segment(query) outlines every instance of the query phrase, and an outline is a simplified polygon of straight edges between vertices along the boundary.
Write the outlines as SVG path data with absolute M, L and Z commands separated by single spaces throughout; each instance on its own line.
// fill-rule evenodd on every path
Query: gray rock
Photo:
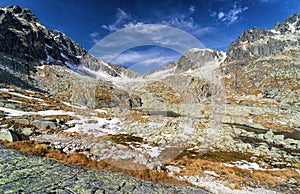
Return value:
M 18 123 L 24 125 L 29 125 L 30 123 L 30 121 L 26 119 L 14 119 L 15 123 Z
M 274 137 L 274 133 L 270 130 L 268 132 L 264 134 L 264 139 L 268 142 L 273 142 Z
M 274 138 L 274 140 L 281 141 L 285 140 L 284 139 L 284 135 L 275 135 Z
M 181 168 L 178 167 L 173 165 L 169 165 L 165 167 L 167 168 L 165 169 L 167 169 L 172 173 L 176 172 L 174 173 L 180 173 L 181 169 Z
M 3 193 L 134 193 L 138 194 L 143 193 L 147 194 L 150 193 L 154 194 L 167 193 L 178 193 L 201 194 L 209 193 L 201 189 L 177 185 L 176 186 L 172 185 L 156 184 L 123 175 L 119 173 L 113 173 L 94 170 L 87 170 L 66 165 L 49 159 L 38 157 L 30 157 L 13 150 L 7 149 L 0 145 L 0 170 L 1 174 L 0 179 L 0 192 Z
M 18 105 L 9 103 L 7 105 L 6 103 L 4 107 L 6 108 L 13 109 L 17 109 L 18 107 Z
M 207 64 L 212 62 L 213 61 L 217 61 L 215 62 L 221 61 L 225 54 L 225 53 L 221 51 L 217 51 L 208 49 L 194 49 L 196 48 L 188 50 L 179 60 L 178 59 L 176 71 L 182 72 L 180 71 L 186 71 L 190 69 L 193 70 L 201 67 Z
M 38 128 L 39 129 L 45 129 L 50 128 L 54 129 L 56 128 L 56 124 L 55 123 L 51 121 L 39 120 L 33 120 L 35 121 L 31 122 L 31 126 L 32 125 Z
M 22 130 L 21 128 L 21 133 L 24 135 L 29 136 L 35 133 L 35 129 L 31 128 L 23 128 Z
M 6 129 L 1 129 L 0 134 L 0 140 L 4 141 L 15 142 L 13 141 L 18 141 L 18 137 L 13 131 Z

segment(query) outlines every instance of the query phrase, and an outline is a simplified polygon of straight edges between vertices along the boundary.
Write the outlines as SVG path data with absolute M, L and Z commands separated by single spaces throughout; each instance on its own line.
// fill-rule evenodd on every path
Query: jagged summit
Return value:
M 3 11 L 7 14 L 12 14 L 16 17 L 21 18 L 27 21 L 31 22 L 35 22 L 39 23 L 39 21 L 37 17 L 27 8 L 22 9 L 21 7 L 15 5 L 11 6 L 5 7 L 1 9 L 1 13 Z
M 300 13 L 288 17 L 284 22 L 276 24 L 274 28 L 270 30 L 255 28 L 244 31 L 230 46 L 227 52 L 227 57 L 224 64 L 220 65 L 222 69 L 232 82 L 229 84 L 235 92 L 245 94 L 243 95 L 256 94 L 277 100 L 277 102 L 295 104 L 299 103 L 299 61 L 300 53 L 299 49 L 300 31 Z
M 276 55 L 292 49 L 298 49 L 299 45 L 299 38 L 298 34 L 300 33 L 300 13 L 294 14 L 281 23 L 277 23 L 274 28 L 270 30 L 262 29 L 256 27 L 252 29 L 244 31 L 230 46 L 227 52 L 227 62 L 232 61 L 245 61 L 258 58 L 263 56 L 268 57 L 266 56 Z
M 0 8 L 0 52 L 17 57 L 23 60 L 19 63 L 15 69 L 21 71 L 24 67 L 29 71 L 34 71 L 36 66 L 45 64 L 66 66 L 75 71 L 80 67 L 88 68 L 93 71 L 101 71 L 112 76 L 116 76 L 119 74 L 114 70 L 114 66 L 108 64 L 92 56 L 81 46 L 64 34 L 55 30 L 48 30 L 45 26 L 41 25 L 36 16 L 28 9 L 23 9 L 18 6 L 7 6 L 9 7 Z M 28 64 L 30 63 L 34 63 L 36 64 Z
M 224 60 L 226 56 L 225 52 L 221 51 L 218 51 L 210 49 L 205 49 L 193 48 L 186 51 L 186 52 L 178 61 L 176 70 L 179 71 L 196 70 L 194 69 L 200 68 L 208 64 L 208 63 L 219 64 Z
M 300 33 L 300 13 L 296 14 L 294 14 L 287 18 L 284 22 L 280 23 L 277 23 L 274 28 L 274 30 L 279 32 L 282 33 Z

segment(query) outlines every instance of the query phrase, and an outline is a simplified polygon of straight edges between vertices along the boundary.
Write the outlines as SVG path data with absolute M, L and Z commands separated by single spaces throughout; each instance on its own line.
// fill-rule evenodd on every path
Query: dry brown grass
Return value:
M 268 170 L 264 171 L 256 170 L 251 171 L 243 169 L 236 167 L 231 167 L 225 166 L 220 163 L 201 159 L 182 159 L 174 161 L 169 164 L 178 165 L 183 165 L 186 167 L 179 173 L 182 175 L 186 175 L 190 176 L 197 175 L 205 175 L 204 171 L 213 171 L 219 175 L 219 176 L 215 178 L 223 181 L 227 181 L 235 185 L 235 189 L 239 189 L 243 186 L 250 186 L 254 184 L 265 183 L 265 184 L 276 185 L 284 184 L 284 183 L 292 178 L 300 182 L 300 175 L 294 170 L 290 168 L 276 171 L 272 171 Z
M 177 184 L 190 185 L 187 181 L 182 181 L 175 178 L 169 176 L 167 172 L 162 171 L 158 171 L 147 169 L 146 166 L 141 165 L 128 160 L 123 160 L 109 159 L 98 161 L 92 160 L 88 158 L 84 154 L 78 153 L 74 153 L 65 155 L 60 152 L 61 151 L 50 149 L 47 144 L 41 142 L 31 141 L 21 141 L 17 142 L 0 142 L 2 144 L 9 148 L 16 149 L 26 154 L 46 157 L 75 166 L 88 169 L 95 169 L 107 171 L 112 172 L 118 172 L 141 179 L 148 180 L 157 183 Z M 139 168 L 141 170 L 135 170 Z M 125 168 L 120 168 L 123 166 Z
M 109 115 L 105 114 L 107 113 L 100 112 L 98 114 L 97 112 L 97 117 L 102 118 L 109 118 Z
M 259 170 L 254 170 L 252 171 L 243 169 L 236 167 L 232 167 L 226 166 L 221 163 L 233 162 L 243 160 L 251 161 L 250 159 L 251 155 L 243 154 L 235 152 L 208 152 L 203 155 L 198 155 L 193 152 L 184 152 L 175 159 L 167 163 L 173 165 L 180 166 L 182 170 L 179 175 L 185 175 L 189 176 L 198 175 L 205 175 L 204 171 L 213 171 L 219 175 L 216 179 L 229 182 L 234 184 L 234 189 L 239 189 L 243 186 L 248 186 L 255 185 L 261 183 L 272 185 L 278 185 L 286 183 L 287 180 L 294 179 L 300 182 L 300 174 L 292 168 L 288 168 L 276 171 L 267 170 L 263 171 Z
M 174 104 L 179 104 L 183 102 L 181 97 L 180 93 L 176 91 L 172 88 L 168 86 L 165 85 L 165 83 L 156 81 L 146 87 L 146 90 L 153 94 L 154 97 L 162 98 L 163 100 L 163 101 Z
M 6 92 L 1 91 L 0 94 L 2 96 L 5 98 L 11 98 L 12 96 L 12 95 Z
M 127 119 L 133 121 L 141 122 L 146 123 L 151 121 L 152 120 L 148 117 L 149 116 L 139 112 L 132 112 L 130 113 L 125 116 L 126 118 Z
M 276 121 L 280 115 L 278 114 L 276 115 L 267 113 L 263 115 L 253 116 L 253 121 L 260 124 L 266 128 L 273 129 L 280 131 L 292 130 L 294 129 L 288 126 L 290 125 L 283 125 L 277 122 Z

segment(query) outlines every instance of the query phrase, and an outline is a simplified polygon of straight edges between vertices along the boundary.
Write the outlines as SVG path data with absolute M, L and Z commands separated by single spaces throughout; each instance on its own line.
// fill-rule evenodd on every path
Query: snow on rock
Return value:
M 27 114 L 28 114 L 28 112 L 20 111 L 12 109 L 1 107 L 0 106 L 0 110 L 6 112 L 4 113 L 8 113 L 8 116 L 23 116 Z
M 29 112 L 21 111 L 13 109 L 8 108 L 0 107 L 0 110 L 6 112 L 4 113 L 8 113 L 8 116 L 17 116 L 34 115 L 46 116 L 59 115 L 74 115 L 74 113 L 72 112 L 68 112 L 60 110 L 50 110 L 34 112 Z
M 70 107 L 72 107 L 78 109 L 87 109 L 87 107 L 85 106 L 78 105 L 67 103 L 69 102 L 64 102 L 62 103 Z
M 232 164 L 228 163 L 224 163 L 224 165 L 230 167 L 235 167 L 233 166 L 243 169 L 248 170 L 252 171 L 250 170 L 268 170 L 263 168 L 261 168 L 257 163 L 251 162 L 253 163 L 243 160 L 239 161 L 230 163 Z M 275 168 L 273 169 L 267 169 L 270 170 L 281 170 L 276 168 Z
M 92 117 L 76 116 L 80 119 L 79 120 L 75 120 L 69 121 L 65 124 L 75 124 L 75 126 L 64 131 L 69 132 L 76 132 L 94 135 L 95 136 L 97 137 L 109 134 L 116 134 L 120 131 L 122 130 L 120 123 L 120 120 L 116 118 L 110 119 L 96 117 Z
M 246 187 L 241 190 L 234 190 L 232 189 L 228 186 L 225 185 L 229 183 L 227 183 L 222 181 L 218 181 L 214 178 L 210 176 L 204 177 L 202 177 L 198 175 L 190 176 L 185 176 L 179 176 L 178 178 L 182 180 L 187 180 L 194 185 L 197 186 L 201 187 L 207 190 L 212 193 L 229 194 L 233 194 L 231 193 L 238 194 L 253 194 L 257 193 L 270 194 L 277 194 L 277 192 L 275 191 L 265 189 L 261 188 L 254 188 Z
M 8 89 L 4 88 L 0 88 L 0 91 L 9 93 L 10 94 L 14 96 L 16 96 L 22 98 L 33 100 L 41 101 L 45 101 L 44 100 L 37 98 L 32 97 L 30 96 L 26 96 L 22 94 L 14 92 L 10 92 Z
M 219 177 L 219 176 L 216 172 L 212 171 L 205 170 L 204 173 L 208 175 L 214 176 L 215 177 Z

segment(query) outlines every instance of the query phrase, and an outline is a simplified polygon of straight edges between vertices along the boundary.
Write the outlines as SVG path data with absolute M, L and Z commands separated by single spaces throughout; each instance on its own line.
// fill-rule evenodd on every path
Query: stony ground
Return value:
M 282 192 L 297 193 L 299 189 L 299 140 L 288 138 L 283 135 L 277 135 L 270 131 L 257 133 L 244 129 L 238 125 L 234 125 L 218 123 L 219 128 L 210 128 L 214 123 L 210 120 L 207 112 L 200 113 L 200 117 L 184 116 L 172 111 L 149 111 L 141 109 L 124 110 L 116 108 L 112 109 L 98 109 L 94 110 L 68 103 L 57 96 L 47 95 L 6 85 L 2 85 L 0 93 L 0 116 L 1 124 L 0 139 L 8 141 L 2 143 L 9 147 L 17 149 L 29 154 L 47 157 L 73 165 L 81 167 L 120 172 L 143 179 L 158 182 L 184 184 L 188 184 L 204 188 L 214 193 L 271 193 Z M 199 104 L 197 108 L 205 110 L 205 105 Z M 187 108 L 187 104 L 181 107 Z M 92 175 L 89 179 L 96 177 Z
M 75 193 L 135 193 L 139 194 L 142 193 L 194 193 L 203 194 L 208 192 L 200 189 L 190 187 L 155 184 L 133 178 L 117 173 L 111 173 L 94 170 L 87 170 L 73 167 L 45 158 L 28 156 L 17 151 L 0 146 L 0 193 L 62 193 L 66 194 Z

